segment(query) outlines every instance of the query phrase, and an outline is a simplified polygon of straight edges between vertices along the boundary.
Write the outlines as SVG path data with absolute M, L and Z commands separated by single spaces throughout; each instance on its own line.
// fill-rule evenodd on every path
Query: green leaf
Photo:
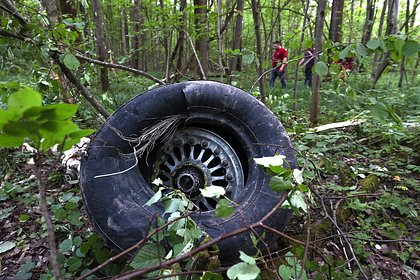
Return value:
M 0 147 L 16 147 L 21 146 L 24 141 L 25 137 L 18 137 L 6 135 L 1 135 L 0 133 Z
M 356 52 L 357 55 L 363 58 L 364 57 L 366 57 L 368 55 L 366 47 L 361 43 L 359 43 L 361 42 L 357 43 Z
M 22 113 L 26 110 L 32 107 L 37 107 L 42 105 L 42 97 L 39 93 L 32 89 L 28 87 L 24 87 L 24 88 L 14 93 L 9 97 L 8 104 L 8 110 L 11 111 L 15 111 L 21 113 Z
M 342 50 L 339 54 L 339 58 L 341 59 L 345 59 L 348 55 L 351 49 L 352 49 L 352 45 L 348 45 L 347 47 Z
M 21 214 L 19 217 L 19 222 L 25 222 L 31 217 L 27 214 Z
M 270 189 L 276 192 L 281 192 L 291 190 L 294 188 L 293 184 L 289 180 L 285 180 L 284 178 L 277 176 L 273 176 L 270 181 L 269 184 Z
M 76 257 L 72 256 L 74 257 L 70 257 L 67 261 L 68 269 L 70 272 L 74 272 L 78 271 L 78 270 L 82 264 L 82 260 L 80 258 Z
M 326 63 L 322 61 L 318 61 L 315 66 L 315 73 L 321 76 L 324 76 L 328 74 L 328 67 Z
M 184 212 L 189 203 L 188 201 L 183 199 L 177 198 L 171 198 L 163 200 L 163 203 L 165 210 L 164 214 L 169 213 L 173 213 L 178 211 L 180 212 Z
M 33 121 L 10 121 L 10 122 L 5 125 L 4 125 L 3 129 L 5 134 L 16 137 L 27 137 L 32 139 L 37 137 L 38 127 L 39 129 L 38 123 Z
M 43 107 L 40 113 L 40 115 L 41 119 L 50 120 L 66 120 L 71 118 L 77 111 L 79 105 L 75 104 L 50 104 L 52 105 L 47 105 Z
M 227 274 L 228 278 L 234 280 L 232 279 L 245 280 L 252 280 L 256 278 L 259 274 L 260 273 L 260 269 L 254 264 L 250 264 L 243 262 L 236 264 L 230 268 L 228 269 Z
M 19 119 L 19 115 L 17 112 L 5 110 L 0 110 L 0 130 L 2 129 L 4 125 L 11 121 L 15 121 Z
M 161 188 L 146 202 L 145 206 L 150 206 L 155 203 L 157 202 L 161 199 L 162 195 L 162 190 Z
M 242 60 L 244 64 L 250 64 L 254 61 L 255 55 L 254 53 L 247 53 L 249 54 L 245 54 L 242 56 Z
M 278 155 L 278 154 L 271 157 L 255 158 L 254 159 L 257 164 L 265 167 L 268 168 L 271 166 L 282 166 L 284 163 L 284 159 L 287 158 L 283 155 Z
M 245 253 L 243 251 L 239 251 L 240 253 L 240 259 L 244 262 L 249 264 L 253 264 L 255 265 L 256 263 L 255 258 L 249 256 Z
M 387 119 L 387 118 L 389 114 L 387 108 L 387 106 L 383 103 L 379 102 L 370 108 L 371 115 L 374 116 L 372 117 L 382 122 Z
M 366 45 L 369 49 L 374 50 L 376 50 L 381 44 L 381 40 L 377 38 L 373 39 L 371 39 Z
M 211 197 L 218 198 L 223 195 L 225 194 L 225 190 L 223 187 L 217 186 L 210 186 L 208 187 L 203 188 L 205 189 L 200 189 L 201 193 L 204 197 L 208 197 L 213 198 Z
M 284 265 L 280 265 L 278 271 L 280 276 L 282 280 L 290 280 L 292 276 L 293 270 L 288 266 Z
M 65 151 L 69 149 L 74 145 L 78 143 L 79 143 L 81 138 L 89 135 L 95 132 L 97 130 L 91 129 L 80 129 L 78 130 L 73 132 L 67 135 L 66 141 L 63 148 L 63 151 Z
M 5 241 L 0 243 L 0 254 L 4 253 L 14 248 L 17 245 L 14 243 L 9 241 Z
M 221 273 L 205 272 L 200 278 L 200 280 L 223 280 L 223 275 L 222 277 Z
M 64 54 L 63 61 L 64 65 L 66 66 L 72 70 L 77 70 L 79 68 L 80 64 L 80 63 L 76 57 L 72 54 L 66 54 L 65 56 Z
M 29 271 L 32 270 L 35 266 L 35 262 L 31 262 L 33 261 L 24 264 L 20 267 L 18 272 L 13 279 L 16 280 L 28 280 L 32 278 L 32 273 Z
M 61 243 L 60 243 L 58 247 L 59 247 L 60 251 L 65 252 L 71 251 L 73 246 L 73 243 L 71 239 L 66 239 Z
M 215 210 L 215 216 L 217 217 L 224 218 L 230 216 L 234 211 L 234 207 L 231 206 L 229 201 L 226 199 L 221 199 L 217 204 Z
M 163 247 L 155 243 L 148 243 L 150 244 L 145 244 L 137 253 L 130 264 L 130 266 L 134 268 L 135 269 L 140 269 L 151 266 L 156 265 L 162 262 L 163 258 L 166 254 L 166 253 Z
M 402 48 L 402 54 L 408 57 L 414 56 L 418 54 L 419 50 L 419 46 L 418 42 L 410 40 L 410 41 L 405 42 L 405 43 Z

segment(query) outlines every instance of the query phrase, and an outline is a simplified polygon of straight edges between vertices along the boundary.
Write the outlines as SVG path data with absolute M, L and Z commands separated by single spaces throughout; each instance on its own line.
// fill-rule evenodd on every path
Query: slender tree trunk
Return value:
M 319 60 L 319 54 L 323 47 L 323 30 L 326 13 L 325 8 L 326 10 L 326 0 L 319 0 L 317 10 L 316 17 L 315 40 L 315 48 L 314 59 L 315 65 Z M 316 72 L 313 76 L 312 85 L 311 112 L 310 110 L 310 122 L 312 127 L 316 126 L 318 120 L 319 104 L 319 94 L 321 78 Z
M 398 85 L 399 88 L 401 88 L 404 80 L 404 77 L 406 77 L 406 71 L 405 66 L 406 58 L 407 57 L 403 56 L 401 61 L 400 68 L 400 77 Z M 406 5 L 406 19 L 405 30 L 405 34 L 407 34 L 409 30 L 409 25 L 408 25 L 410 17 L 410 0 L 407 0 Z
M 263 73 L 263 69 L 262 64 L 263 64 L 262 57 L 261 39 L 260 26 L 259 20 L 260 8 L 259 1 L 257 0 L 251 0 L 251 5 L 254 23 L 254 28 L 256 39 L 256 52 L 258 60 L 258 67 L 257 65 L 258 73 L 258 77 L 261 77 Z M 264 84 L 264 80 L 265 79 L 261 78 L 259 80 L 259 84 L 260 98 L 262 102 L 265 102 L 266 94 L 265 96 Z
M 180 81 L 182 74 L 182 69 L 184 69 L 184 65 L 183 64 L 185 57 L 184 51 L 185 39 L 185 31 L 184 33 L 185 24 L 187 20 L 187 14 L 185 10 L 187 6 L 187 1 L 185 0 L 180 0 L 180 12 L 182 13 L 182 17 L 180 20 L 180 29 L 178 35 L 179 39 L 178 40 L 179 49 L 178 53 L 178 57 L 176 66 L 176 70 L 175 81 L 178 82 Z
M 342 40 L 342 26 L 343 18 L 344 0 L 333 0 L 330 24 L 330 28 L 329 37 L 332 42 L 341 42 Z
M 242 34 L 243 26 L 243 20 L 244 4 L 244 0 L 238 0 L 237 3 L 236 21 L 235 26 L 232 43 L 232 48 L 233 50 L 240 49 L 241 47 Z M 232 74 L 233 76 L 235 71 L 238 71 L 238 67 L 237 67 L 239 55 L 236 55 L 231 59 L 230 64 L 230 68 L 229 66 L 230 72 L 229 83 L 231 83 L 232 79 Z
M 196 37 L 196 48 L 200 55 L 200 60 L 203 71 L 197 71 L 201 79 L 205 79 L 208 73 L 209 69 L 209 60 L 207 26 L 207 0 L 194 0 L 195 27 L 197 36 Z M 204 72 L 204 77 L 202 72 Z
M 132 55 L 131 64 L 132 68 L 140 69 L 140 32 L 139 13 L 141 6 L 141 0 L 136 0 L 134 6 L 134 8 L 132 14 L 132 21 L 134 24 L 132 34 L 133 32 L 131 43 L 131 51 Z
M 385 19 L 386 12 L 388 4 L 387 3 L 388 0 L 384 0 L 384 2 L 381 14 L 380 21 L 378 29 L 378 37 L 379 39 L 382 35 L 383 26 Z M 378 52 L 375 52 L 372 64 L 372 71 L 371 76 L 373 80 L 377 71 L 377 66 L 380 56 Z M 373 88 L 375 84 L 376 83 L 372 83 Z
M 348 42 L 352 42 L 353 36 L 353 30 L 354 16 L 355 0 L 351 0 L 350 13 L 349 31 L 349 35 Z
M 388 3 L 388 11 L 387 22 L 386 35 L 396 34 L 398 31 L 398 22 L 399 4 L 399 0 L 389 0 Z M 378 69 L 373 79 L 373 85 L 374 87 L 382 74 L 389 64 L 390 62 L 390 54 L 388 51 L 383 57 Z
M 48 19 L 51 25 L 57 24 L 59 15 L 58 10 L 58 4 L 57 0 L 41 0 L 41 3 L 45 10 L 47 14 Z
M 164 71 L 165 75 L 164 78 L 167 82 L 169 80 L 169 76 L 170 76 L 169 72 L 170 68 L 170 58 L 171 48 L 170 39 L 171 35 L 166 32 L 166 30 L 163 30 L 163 47 L 164 51 L 165 65 Z M 160 1 L 160 7 L 162 11 L 162 16 L 161 21 L 164 27 L 166 25 L 167 17 L 165 10 L 164 1 Z M 170 32 L 172 31 L 168 30 L 169 33 L 172 33 Z
M 106 41 L 105 36 L 104 24 L 102 15 L 102 11 L 99 0 L 92 0 L 93 19 L 95 26 L 95 42 L 98 54 L 99 60 L 103 61 L 107 61 L 107 57 L 108 57 Z M 105 92 L 109 90 L 109 86 L 108 69 L 103 67 L 100 70 L 100 81 L 101 89 Z
M 304 13 L 304 17 L 302 27 L 300 42 L 298 52 L 299 56 L 302 52 L 302 45 L 304 41 L 305 35 L 305 31 L 307 20 L 306 22 L 309 8 L 309 0 L 306 0 L 306 3 L 302 3 L 304 7 L 303 6 Z M 298 76 L 299 67 L 299 63 L 296 63 L 295 74 L 293 89 L 293 99 L 294 99 L 293 104 L 293 108 L 295 111 L 296 107 L 296 100 L 297 96 L 296 92 Z
M 362 43 L 366 44 L 371 38 L 374 21 L 375 9 L 375 0 L 367 0 L 367 7 L 366 15 L 363 32 L 362 39 Z
M 121 41 L 122 55 L 127 55 L 128 48 L 129 44 L 128 39 L 128 35 L 127 16 L 125 7 L 122 7 L 121 22 Z
M 223 42 L 222 23 L 222 0 L 217 0 L 217 32 L 218 52 L 218 60 L 220 71 L 221 78 L 223 78 L 225 70 L 224 68 L 223 59 Z

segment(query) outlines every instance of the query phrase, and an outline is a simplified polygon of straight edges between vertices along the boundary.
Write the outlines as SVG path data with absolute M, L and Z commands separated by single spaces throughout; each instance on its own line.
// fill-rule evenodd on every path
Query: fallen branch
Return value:
M 314 132 L 319 132 L 331 129 L 348 127 L 351 126 L 356 126 L 362 123 L 362 121 L 360 120 L 348 120 L 348 121 L 333 123 L 320 126 L 313 128 Z
M 118 69 L 134 73 L 148 78 L 152 80 L 161 85 L 165 85 L 165 82 L 155 77 L 148 73 L 141 70 L 114 63 L 110 63 L 94 59 L 78 54 L 74 54 L 78 59 L 91 63 L 103 66 L 104 67 Z
M 63 73 L 68 79 L 82 94 L 96 110 L 98 110 L 101 115 L 105 118 L 109 118 L 110 114 L 105 108 L 91 93 L 84 85 L 80 83 L 76 77 L 64 64 L 60 62 L 58 53 L 56 53 L 51 57 L 55 60 L 54 61 L 60 68 Z

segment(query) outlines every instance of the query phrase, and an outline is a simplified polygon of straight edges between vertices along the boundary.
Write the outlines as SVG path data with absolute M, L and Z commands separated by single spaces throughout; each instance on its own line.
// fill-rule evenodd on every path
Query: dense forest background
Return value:
M 278 250 L 265 257 L 258 255 L 242 259 L 242 269 L 227 275 L 232 279 L 418 279 L 418 221 L 420 89 L 419 78 L 419 0 L 300 0 L 205 1 L 91 0 L 0 0 L 0 147 L 0 225 L 0 278 L 29 279 L 76 278 L 90 273 L 100 277 L 123 276 L 169 260 L 142 252 L 133 259 L 110 258 L 117 253 L 105 248 L 81 210 L 82 204 L 77 182 L 65 182 L 59 153 L 49 150 L 53 145 L 68 141 L 60 147 L 67 148 L 99 127 L 108 116 L 126 101 L 140 93 L 161 85 L 188 80 L 214 80 L 233 85 L 249 92 L 267 105 L 283 122 L 299 154 L 305 186 L 292 190 L 303 194 L 297 205 L 292 205 L 294 216 L 286 230 Z M 272 42 L 280 40 L 289 53 L 286 77 L 288 85 L 284 90 L 277 80 L 274 88 L 268 88 L 273 50 Z M 33 106 L 66 112 L 54 115 L 61 126 L 43 132 L 42 117 L 29 123 L 23 110 Z M 315 46 L 312 88 L 306 87 L 300 63 L 304 50 Z M 156 279 L 167 274 L 174 279 L 194 270 L 181 264 L 162 267 L 146 277 Z M 191 279 L 220 279 L 229 268 L 203 268 Z M 338 61 L 349 57 L 356 61 L 350 74 L 342 76 Z M 37 149 L 17 148 L 25 141 Z M 263 272 L 255 274 L 257 264 Z

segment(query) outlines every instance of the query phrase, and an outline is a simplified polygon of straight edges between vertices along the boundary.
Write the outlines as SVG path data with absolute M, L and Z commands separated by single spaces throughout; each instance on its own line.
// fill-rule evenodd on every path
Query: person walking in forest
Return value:
M 299 65 L 305 65 L 305 79 L 304 84 L 310 87 L 312 87 L 312 69 L 314 65 L 314 58 L 313 54 L 314 50 L 313 48 L 307 48 L 307 49 L 304 54 L 304 58 L 299 62 Z
M 273 70 L 271 71 L 270 82 L 270 87 L 274 87 L 274 83 L 277 77 L 279 77 L 283 88 L 286 88 L 285 74 L 286 66 L 288 55 L 286 49 L 282 47 L 282 45 L 280 41 L 275 41 L 273 44 L 274 52 L 272 60 L 272 66 Z

